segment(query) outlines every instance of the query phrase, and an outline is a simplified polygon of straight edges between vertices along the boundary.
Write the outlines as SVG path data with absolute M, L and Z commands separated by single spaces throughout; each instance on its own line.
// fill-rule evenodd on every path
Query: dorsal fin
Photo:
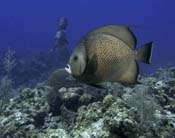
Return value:
M 118 38 L 127 44 L 130 48 L 135 49 L 137 42 L 136 38 L 134 34 L 130 29 L 128 26 L 122 25 L 108 25 L 104 26 L 97 28 L 94 30 L 90 32 L 89 33 L 89 34 L 94 33 L 107 33 L 112 35 Z

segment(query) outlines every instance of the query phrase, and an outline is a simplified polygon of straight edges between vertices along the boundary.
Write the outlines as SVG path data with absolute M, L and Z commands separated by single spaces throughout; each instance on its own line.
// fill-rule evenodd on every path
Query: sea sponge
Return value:
M 69 86 L 69 83 L 72 81 L 67 78 L 71 76 L 63 69 L 58 69 L 54 71 L 51 75 L 48 80 L 48 83 L 47 84 L 52 87 L 55 89 L 53 90 L 57 90 L 56 91 L 62 87 Z

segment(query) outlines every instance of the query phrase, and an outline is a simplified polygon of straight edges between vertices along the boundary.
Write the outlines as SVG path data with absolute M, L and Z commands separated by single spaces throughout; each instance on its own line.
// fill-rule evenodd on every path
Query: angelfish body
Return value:
M 152 50 L 152 42 L 151 42 L 136 50 L 136 38 L 129 28 L 128 26 L 111 25 L 107 25 L 93 30 L 85 35 L 74 50 L 70 58 L 68 66 L 70 66 L 66 70 L 70 73 L 77 79 L 83 82 L 90 84 L 95 84 L 103 82 L 110 82 L 133 83 L 137 83 L 137 77 L 139 72 L 139 68 L 137 63 L 137 59 L 146 63 L 150 63 L 150 61 Z

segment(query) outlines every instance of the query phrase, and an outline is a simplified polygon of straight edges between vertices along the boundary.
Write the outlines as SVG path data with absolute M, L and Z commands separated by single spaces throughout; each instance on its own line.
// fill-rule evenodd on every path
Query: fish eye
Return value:
M 74 58 L 73 58 L 75 61 L 78 60 L 78 56 L 74 56 Z

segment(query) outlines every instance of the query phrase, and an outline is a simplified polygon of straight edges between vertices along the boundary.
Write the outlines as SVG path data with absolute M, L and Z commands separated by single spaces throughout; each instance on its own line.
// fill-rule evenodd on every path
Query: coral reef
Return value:
M 11 78 L 12 73 L 11 75 L 13 69 L 14 69 L 16 63 L 15 58 L 14 56 L 15 52 L 9 49 L 8 49 L 4 56 L 1 60 L 3 64 L 2 65 L 1 67 L 4 69 L 3 75 L 1 76 L 0 77 L 0 115 L 1 113 L 4 108 L 4 104 L 8 101 L 10 97 L 14 96 L 13 84 L 14 82 L 12 76 Z
M 159 69 L 155 74 L 147 76 L 140 76 L 139 80 L 141 84 L 126 86 L 116 83 L 107 83 L 103 84 L 108 89 L 99 89 L 75 82 L 71 77 L 67 81 L 63 81 L 60 83 L 54 79 L 48 83 L 41 84 L 32 89 L 28 88 L 23 89 L 18 97 L 11 99 L 9 103 L 3 105 L 0 115 L 0 137 L 5 138 L 11 137 L 18 138 L 24 138 L 28 137 L 33 138 L 174 138 L 175 136 L 175 67 L 168 67 L 167 68 Z
M 35 87 L 36 84 L 40 82 L 42 82 L 48 78 L 49 74 L 59 67 L 61 68 L 61 62 L 58 61 L 60 60 L 57 54 L 56 56 L 55 53 L 48 52 L 44 52 L 34 53 L 28 52 L 25 56 L 20 54 L 19 52 L 14 55 L 14 51 L 10 50 L 6 50 L 2 52 L 0 50 L 0 79 L 4 77 L 7 73 L 6 74 L 8 67 L 10 70 L 10 77 L 13 81 L 13 88 L 22 90 L 20 89 L 27 87 Z M 7 55 L 8 51 L 9 52 L 10 60 L 9 57 Z M 9 66 L 5 65 L 5 63 L 9 63 Z M 11 62 L 7 62 L 8 59 Z M 66 65 L 62 66 L 63 67 Z

